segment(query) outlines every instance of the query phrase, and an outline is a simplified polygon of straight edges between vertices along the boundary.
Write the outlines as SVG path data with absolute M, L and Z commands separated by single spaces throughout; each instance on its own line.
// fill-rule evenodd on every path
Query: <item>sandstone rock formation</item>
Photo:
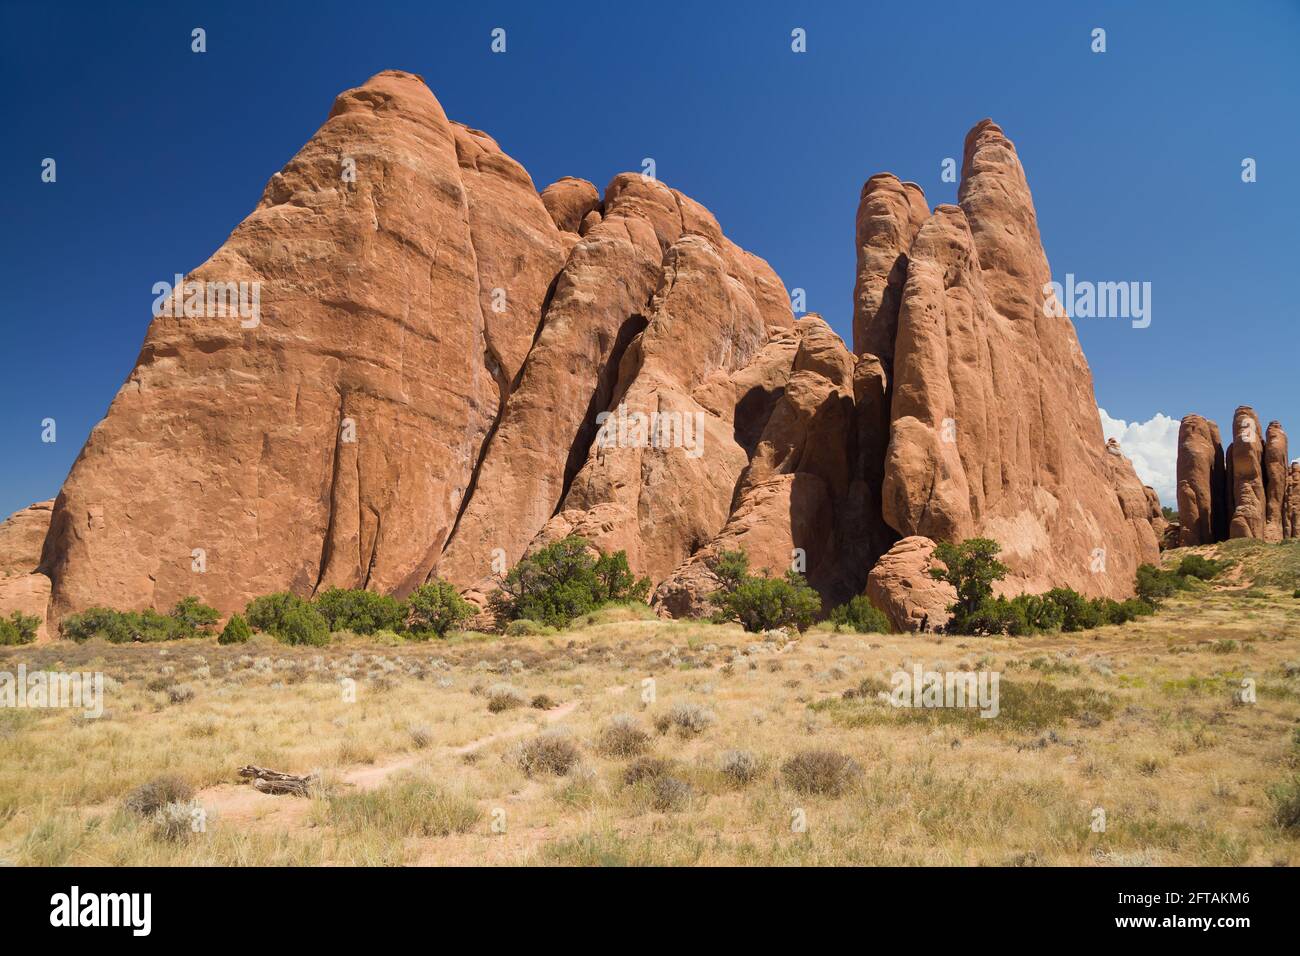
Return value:
M 15 611 L 41 618 L 36 639 L 43 640 L 48 636 L 47 616 L 51 587 L 50 578 L 37 571 L 41 556 L 43 544 L 48 532 L 54 501 L 44 501 L 29 506 L 17 512 L 0 524 L 0 616 L 6 617 Z
M 948 609 L 957 599 L 956 590 L 946 582 L 935 579 L 930 575 L 936 542 L 922 536 L 910 536 L 900 540 L 877 562 L 868 575 L 866 593 L 872 603 L 888 617 L 893 628 L 901 632 L 923 632 L 941 630 L 950 617 Z
M 0 578 L 25 575 L 35 572 L 39 563 L 43 544 L 49 527 L 54 501 L 50 500 L 33 504 L 15 513 L 0 523 Z
M 730 516 L 717 535 L 661 583 L 654 597 L 655 603 L 673 614 L 698 611 L 715 585 L 705 565 L 719 551 L 743 548 L 749 555 L 752 568 L 778 576 L 791 569 L 803 572 L 828 605 L 845 602 L 862 588 L 867 565 L 845 566 L 848 524 L 852 461 L 850 443 L 854 428 L 853 356 L 819 316 L 810 314 L 797 322 L 798 344 L 786 373 L 779 398 L 771 406 L 749 460 L 737 478 Z
M 1226 538 L 1228 520 L 1225 461 L 1217 425 L 1198 415 L 1184 416 L 1180 423 L 1176 469 L 1177 506 L 1180 518 L 1180 546 L 1192 546 L 1217 542 Z
M 1227 484 L 1230 514 L 1228 538 L 1263 538 L 1265 505 L 1263 462 L 1264 435 L 1257 414 L 1248 406 L 1239 406 L 1234 415 L 1233 440 L 1227 451 Z
M 1287 485 L 1284 493 L 1282 522 L 1284 538 L 1300 538 L 1300 459 L 1290 463 L 1287 475 Z
M 1263 540 L 1276 543 L 1284 538 L 1283 516 L 1289 458 L 1287 437 L 1279 421 L 1271 421 L 1267 428 L 1262 462 L 1265 497 L 1265 516 Z
M 483 134 L 452 124 L 419 77 L 391 70 L 338 97 L 326 123 L 266 188 L 261 201 L 216 254 L 189 276 L 197 281 L 260 281 L 260 323 L 248 329 L 238 318 L 154 318 L 135 369 L 84 447 L 58 498 L 42 564 L 53 580 L 56 613 L 96 603 L 119 607 L 162 606 L 193 592 L 228 612 L 252 596 L 287 587 L 305 593 L 331 583 L 399 592 L 423 581 L 440 555 L 529 345 L 563 256 L 559 233 L 525 171 Z M 355 162 L 355 182 L 344 178 L 344 157 Z
M 572 177 L 564 177 L 542 190 L 541 197 L 543 204 L 558 229 L 575 234 L 586 234 L 582 227 L 588 215 L 595 212 L 598 218 L 601 207 L 601 196 L 595 185 L 586 180 Z
M 1143 486 L 1148 506 L 1148 519 L 1161 548 L 1165 547 L 1164 542 L 1170 523 L 1165 517 L 1157 491 L 1152 486 Z
M 732 243 L 707 209 L 662 182 L 621 173 L 604 188 L 567 176 L 538 193 L 527 173 L 486 134 L 450 121 L 418 76 L 389 70 L 339 97 L 324 125 L 268 186 L 256 208 L 190 280 L 259 283 L 258 316 L 155 317 L 134 370 L 80 454 L 55 504 L 39 567 L 51 578 L 54 616 L 92 604 L 165 607 L 191 592 L 228 613 L 258 594 L 288 588 L 305 595 L 334 584 L 403 594 L 436 574 L 481 602 L 504 571 L 532 549 L 571 532 L 627 553 L 634 572 L 652 577 L 656 607 L 673 614 L 707 611 L 712 554 L 744 546 L 755 569 L 804 571 L 829 608 L 866 588 L 902 625 L 934 627 L 948 599 L 918 575 L 928 538 L 995 537 L 1012 572 L 1008 590 L 1071 586 L 1087 594 L 1129 595 L 1137 564 L 1155 559 L 1159 512 L 1122 454 L 1104 445 L 1089 372 L 1070 321 L 1043 301 L 1048 271 L 1026 182 L 1011 142 L 988 120 L 968 135 L 958 205 L 929 210 L 919 187 L 883 173 L 865 183 L 857 216 L 853 351 L 815 314 L 795 320 L 784 285 L 766 263 Z
M 958 206 L 940 206 L 922 223 L 907 251 L 906 276 L 899 295 L 893 349 L 889 441 L 883 469 L 882 510 L 884 521 L 899 534 L 954 540 L 980 535 L 1000 541 L 1013 584 L 1034 591 L 1065 584 L 1089 595 L 1129 595 L 1137 565 L 1157 558 L 1157 546 L 1150 525 L 1139 518 L 1146 502 L 1131 468 L 1108 461 L 1089 371 L 1070 320 L 1044 300 L 1044 288 L 1050 279 L 1029 191 L 1013 146 L 994 123 L 983 120 L 967 136 Z M 869 342 L 894 320 L 884 305 L 873 314 L 855 316 L 856 341 Z
M 1294 465 L 1288 465 L 1288 439 L 1279 421 L 1272 421 L 1265 432 L 1253 408 L 1240 405 L 1234 414 L 1233 439 L 1225 454 L 1221 451 L 1217 426 L 1198 415 L 1186 415 L 1180 427 L 1177 472 L 1181 546 L 1215 543 L 1230 538 L 1253 538 L 1274 542 L 1297 536 L 1297 526 L 1290 516 L 1288 494 Z

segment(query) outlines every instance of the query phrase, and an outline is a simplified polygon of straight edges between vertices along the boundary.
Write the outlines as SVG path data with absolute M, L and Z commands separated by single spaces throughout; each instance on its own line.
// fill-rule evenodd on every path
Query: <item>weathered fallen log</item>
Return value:
M 266 769 L 251 765 L 247 765 L 238 770 L 240 777 L 249 778 L 253 787 L 260 792 L 276 795 L 287 794 L 299 796 L 308 796 L 310 787 L 316 783 L 319 778 L 315 775 L 299 776 Z

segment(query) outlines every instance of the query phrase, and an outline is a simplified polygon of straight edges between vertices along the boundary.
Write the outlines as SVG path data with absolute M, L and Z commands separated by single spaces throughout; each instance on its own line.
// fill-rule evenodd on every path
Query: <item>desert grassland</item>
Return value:
M 0 652 L 0 669 L 102 670 L 109 679 L 103 719 L 87 720 L 68 710 L 0 710 L 0 858 L 21 865 L 680 864 L 1289 865 L 1300 861 L 1294 814 L 1300 755 L 1300 602 L 1293 597 L 1300 546 L 1241 542 L 1198 551 L 1240 561 L 1220 584 L 1182 593 L 1152 618 L 1086 632 L 1013 639 L 837 633 L 822 625 L 789 646 L 726 625 L 652 620 L 645 609 L 610 607 L 556 635 L 516 638 L 459 635 L 447 641 L 382 646 L 349 637 L 322 649 L 287 647 L 264 638 L 230 648 L 205 640 L 134 646 L 57 643 Z M 1001 715 L 987 721 L 968 711 L 898 709 L 879 699 L 892 673 L 918 662 L 929 670 L 1001 671 Z M 168 774 L 184 780 L 207 815 L 203 833 L 125 808 L 132 788 Z M 311 798 L 265 795 L 240 782 L 235 770 L 248 763 L 296 773 L 319 771 L 322 780 Z M 800 777 L 785 762 L 808 749 L 830 752 Z M 1245 676 L 1256 680 L 1257 702 L 1237 700 Z M 356 680 L 356 702 L 344 701 L 342 676 Z M 541 740 L 526 773 L 518 751 Z M 1105 810 L 1105 833 L 1091 830 L 1097 807 Z M 655 681 L 655 700 L 642 701 L 642 680 Z

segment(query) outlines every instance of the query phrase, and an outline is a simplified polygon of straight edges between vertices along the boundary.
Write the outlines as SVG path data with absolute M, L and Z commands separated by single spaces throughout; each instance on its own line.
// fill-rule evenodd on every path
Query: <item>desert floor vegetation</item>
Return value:
M 147 644 L 65 641 L 0 648 L 0 670 L 98 671 L 105 675 L 105 714 L 96 720 L 62 709 L 0 709 L 0 859 L 20 865 L 215 864 L 704 864 L 1267 865 L 1300 863 L 1300 601 L 1294 597 L 1300 547 L 1231 543 L 1196 551 L 1236 562 L 1223 578 L 1171 595 L 1155 613 L 1124 624 L 1016 638 L 861 633 L 821 623 L 802 633 L 755 635 L 734 624 L 661 620 L 623 606 L 585 613 L 567 627 L 514 636 L 455 633 L 443 640 L 391 642 L 340 635 L 324 646 L 289 645 L 258 635 L 243 643 L 219 644 L 215 635 Z M 971 709 L 896 709 L 887 700 L 894 675 L 920 664 L 925 671 L 1000 673 L 1000 714 L 987 720 Z M 317 777 L 307 798 L 257 792 L 236 771 L 247 764 Z

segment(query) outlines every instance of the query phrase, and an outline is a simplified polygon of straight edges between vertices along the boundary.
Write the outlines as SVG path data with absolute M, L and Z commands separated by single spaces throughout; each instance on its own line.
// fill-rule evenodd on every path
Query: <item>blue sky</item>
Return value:
M 710 207 L 733 239 L 764 258 L 847 338 L 850 333 L 855 208 L 862 181 L 883 169 L 920 183 L 932 205 L 955 200 L 955 185 L 940 181 L 943 159 L 959 158 L 964 134 L 980 118 L 991 115 L 1015 141 L 1028 175 L 1054 276 L 1152 283 L 1152 323 L 1143 330 L 1115 318 L 1077 321 L 1102 408 L 1126 423 L 1199 411 L 1227 427 L 1238 403 L 1289 426 L 1300 452 L 1296 305 L 1289 288 L 1300 253 L 1300 2 L 1140 2 L 877 3 L 860 1 L 804 4 L 416 3 L 4 3 L 0 10 L 0 120 L 3 127 L 0 334 L 5 360 L 0 383 L 0 514 L 52 495 L 134 362 L 150 316 L 151 286 L 203 262 L 256 203 L 264 184 L 322 124 L 335 94 L 388 67 L 422 74 L 451 117 L 489 132 L 544 185 L 566 174 L 604 183 L 653 156 L 659 178 Z M 1130 431 L 1133 448 L 1169 471 L 1158 427 Z M 206 29 L 208 53 L 190 52 L 192 28 Z M 506 29 L 507 53 L 489 51 L 494 27 Z M 41 161 L 57 160 L 57 183 L 41 183 Z M 1257 160 L 1258 182 L 1240 181 L 1244 157 Z M 790 33 L 806 29 L 807 53 L 792 53 Z M 1096 27 L 1106 29 L 1106 53 L 1090 51 Z M 45 418 L 57 422 L 57 442 L 40 441 Z

